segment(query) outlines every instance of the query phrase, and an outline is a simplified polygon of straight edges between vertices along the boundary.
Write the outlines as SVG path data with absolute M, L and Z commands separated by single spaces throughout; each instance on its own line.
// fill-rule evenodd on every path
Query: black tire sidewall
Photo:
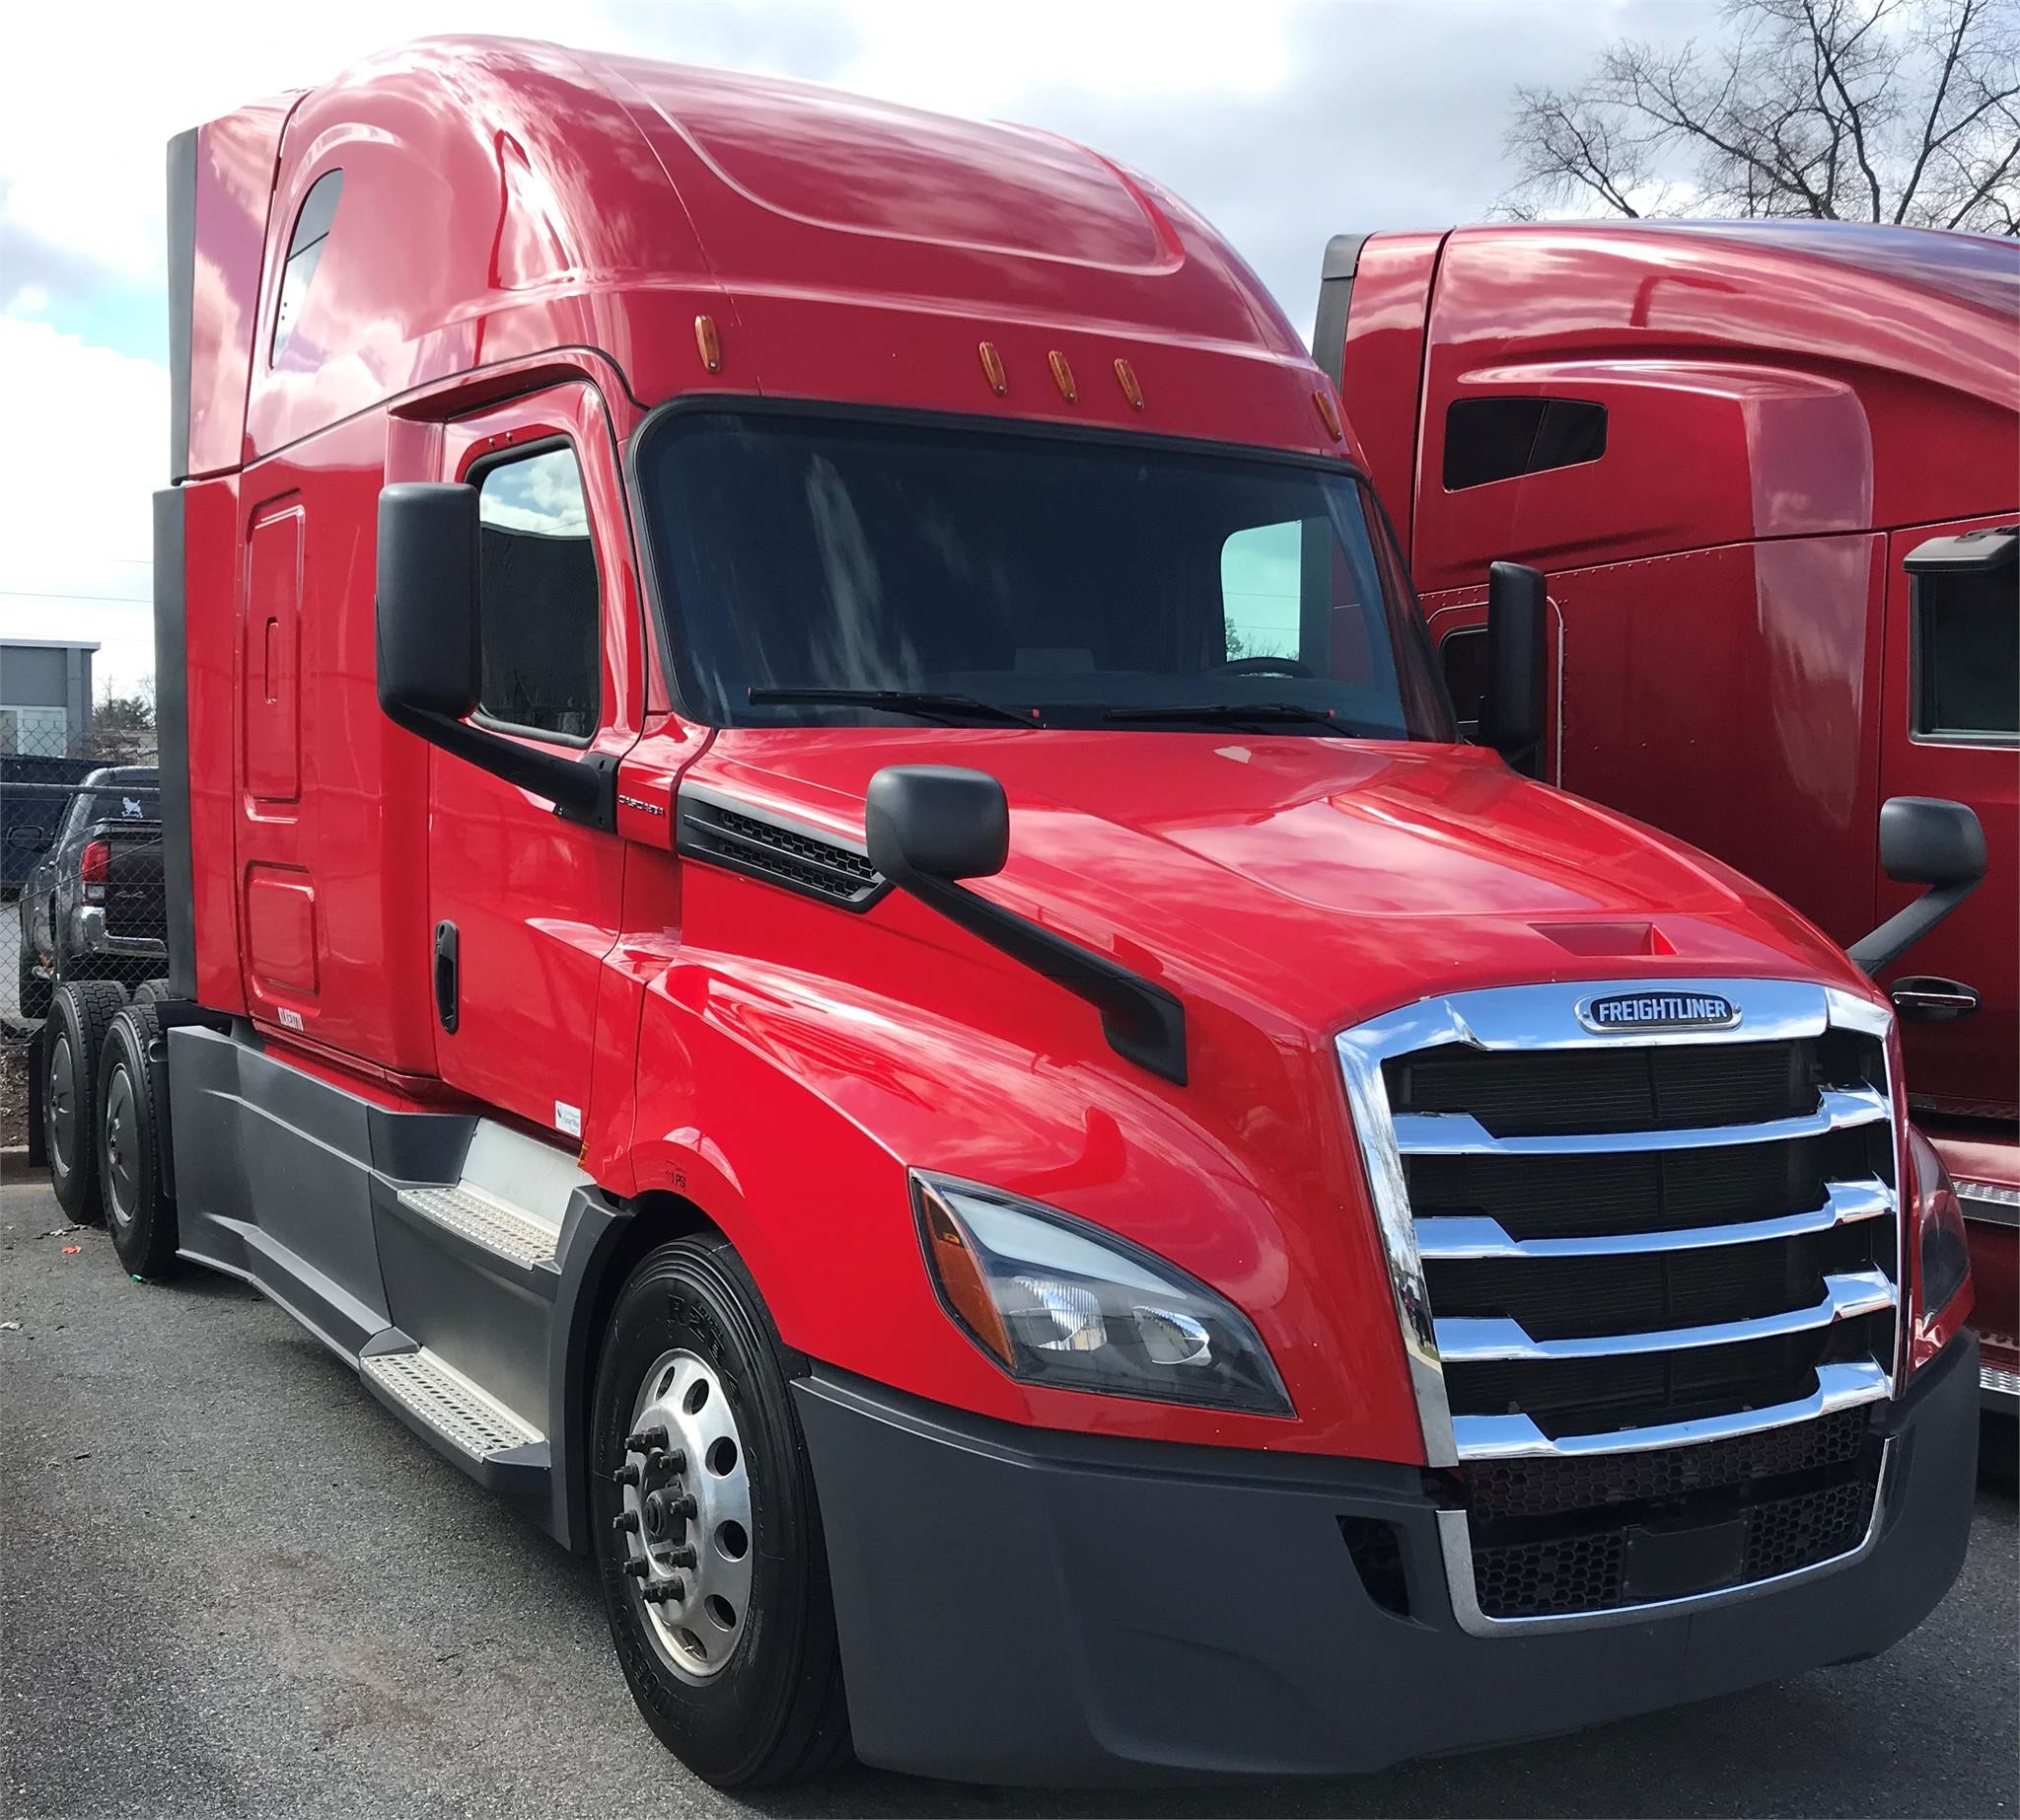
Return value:
M 660 1739 L 695 1773 L 720 1787 L 788 1778 L 808 1752 L 833 1672 L 833 1624 L 825 1554 L 804 1445 L 775 1339 L 754 1285 L 731 1247 L 712 1236 L 675 1240 L 644 1257 L 621 1291 L 606 1332 L 595 1396 L 589 1503 L 592 1537 L 613 1641 L 639 1709 Z M 629 1552 L 611 1531 L 622 1497 L 611 1475 L 626 1458 L 623 1445 L 637 1390 L 654 1361 L 676 1347 L 695 1352 L 715 1371 L 736 1415 L 751 1481 L 753 1580 L 743 1631 L 727 1666 L 704 1681 L 676 1675 L 657 1651 L 633 1583 L 620 1570 Z
M 59 986 L 53 995 L 41 1062 L 48 1073 L 43 1086 L 43 1110 L 49 1149 L 48 1164 L 52 1188 L 60 1206 L 75 1222 L 97 1224 L 105 1219 L 98 1179 L 98 1081 L 100 1057 L 108 1025 L 125 1000 L 118 986 L 102 981 Z M 76 1109 L 76 1128 L 72 1154 L 67 1167 L 55 1142 L 53 1083 L 58 1043 L 68 1045 Z
M 178 1237 L 175 1207 L 162 1191 L 160 1115 L 153 1098 L 153 1073 L 147 1053 L 156 1029 L 152 1004 L 141 1000 L 112 1020 L 100 1060 L 95 1140 L 102 1150 L 106 1140 L 106 1116 L 114 1075 L 123 1070 L 130 1086 L 133 1128 L 131 1135 L 140 1162 L 132 1220 L 122 1227 L 111 1211 L 111 1186 L 100 1154 L 101 1195 L 114 1250 L 130 1275 L 155 1279 L 173 1273 Z

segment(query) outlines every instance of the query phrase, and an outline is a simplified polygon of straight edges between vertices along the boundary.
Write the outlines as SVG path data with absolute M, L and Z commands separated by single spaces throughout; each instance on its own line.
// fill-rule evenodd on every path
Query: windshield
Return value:
M 1257 731 L 1450 741 L 1448 706 L 1389 534 L 1369 490 L 1343 466 L 1155 444 L 939 425 L 714 410 L 669 414 L 644 436 L 637 470 L 683 699 L 691 713 L 718 726 L 885 725 L 906 718 L 1225 731 L 1253 707 Z M 885 692 L 882 701 L 777 698 L 800 692 Z

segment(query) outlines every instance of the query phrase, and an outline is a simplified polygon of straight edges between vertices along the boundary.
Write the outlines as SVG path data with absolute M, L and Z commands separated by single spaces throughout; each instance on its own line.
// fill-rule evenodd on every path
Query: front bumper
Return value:
M 1977 1345 L 1967 1334 L 1873 1420 L 1891 1444 L 1881 1519 L 1870 1547 L 1840 1567 L 1726 1603 L 1676 1609 L 1644 1621 L 1523 1635 L 1470 1636 L 1454 1618 L 1432 1498 L 1421 1471 L 1379 1463 L 1242 1453 L 1032 1430 L 976 1419 L 823 1371 L 796 1384 L 822 1503 L 854 1738 L 865 1762 L 917 1774 L 1011 1784 L 1108 1784 L 1365 1771 L 1419 1756 L 1548 1734 L 1722 1693 L 1883 1649 L 1914 1627 L 1949 1589 L 1965 1555 L 1977 1463 Z M 1342 1518 L 1393 1523 L 1402 1534 L 1408 1616 L 1386 1609 L 1364 1585 L 1343 1540 Z

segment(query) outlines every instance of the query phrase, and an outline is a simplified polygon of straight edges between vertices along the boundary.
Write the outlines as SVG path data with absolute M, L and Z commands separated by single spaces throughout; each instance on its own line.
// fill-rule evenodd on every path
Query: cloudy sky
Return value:
M 946 111 L 1031 123 L 1069 135 L 1154 174 L 1217 222 L 1308 332 L 1323 243 L 1335 232 L 1479 219 L 1506 186 L 1499 140 L 1516 84 L 1573 81 L 1605 42 L 1622 36 L 1679 37 L 1713 23 L 1714 0 L 1021 0 L 1001 8 L 950 0 L 583 0 L 560 15 L 549 0 L 358 0 L 307 9 L 200 0 L 195 30 L 190 8 L 32 6 L 14 12 L 0 84 L 0 391 L 13 432 L 0 441 L 0 634 L 100 639 L 99 682 L 124 691 L 152 671 L 148 496 L 166 474 L 167 398 L 162 203 L 165 143 L 175 132 L 276 90 L 312 86 L 362 53 L 416 35 L 478 30 L 798 77 Z

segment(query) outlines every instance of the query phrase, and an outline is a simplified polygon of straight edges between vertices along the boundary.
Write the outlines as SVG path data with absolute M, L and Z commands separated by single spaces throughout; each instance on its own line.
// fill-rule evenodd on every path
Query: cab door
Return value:
M 2020 1027 L 2020 956 L 2013 939 L 2014 905 L 2020 896 L 2020 575 L 2014 563 L 2020 537 L 1996 535 L 2020 515 L 2009 514 L 1893 532 L 1889 540 L 1882 796 L 1916 795 L 1955 799 L 1974 809 L 1984 832 L 1987 853 L 1986 878 L 1968 899 L 1883 977 L 1889 985 L 1910 975 L 1958 980 L 1981 994 L 1980 1010 L 1953 1022 L 1903 1022 L 1910 1094 L 1922 1110 L 1951 1116 L 2012 1118 L 2015 1111 L 2015 1030 Z M 1876 924 L 1919 892 L 1879 877 Z M 1960 546 L 1946 542 L 1971 531 L 1984 534 Z
M 616 836 L 557 816 L 550 802 L 438 749 L 430 754 L 429 894 L 438 1070 L 444 1080 L 488 1104 L 568 1138 L 580 1138 L 589 1098 L 598 981 L 619 924 L 624 854 Z M 479 700 L 471 719 L 496 733 L 573 755 L 620 756 L 636 741 L 639 628 L 611 426 L 594 387 L 568 383 L 455 420 L 445 438 L 443 478 L 470 483 L 479 493 Z

